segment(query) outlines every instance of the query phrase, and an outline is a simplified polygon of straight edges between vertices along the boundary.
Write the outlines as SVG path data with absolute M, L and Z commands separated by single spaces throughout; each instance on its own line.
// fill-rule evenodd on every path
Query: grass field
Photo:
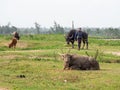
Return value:
M 6 36 L 0 35 L 0 86 L 0 90 L 52 90 L 120 90 L 120 54 L 119 56 L 120 50 L 120 40 L 106 40 L 95 37 L 89 37 L 89 49 L 87 50 L 86 49 L 78 51 L 77 48 L 77 43 L 75 43 L 75 48 L 71 50 L 71 45 L 66 45 L 65 40 L 63 35 L 59 34 L 48 34 L 44 35 L 23 35 L 19 41 L 15 50 L 11 49 L 8 48 L 8 44 L 11 40 L 11 36 Z M 87 71 L 67 70 L 63 70 L 63 62 L 58 54 L 59 53 L 67 53 L 70 48 L 70 53 L 73 54 L 86 55 L 86 50 L 90 56 L 94 56 L 97 49 L 99 52 L 99 56 L 98 54 L 97 60 L 99 61 L 101 70 L 95 71 Z

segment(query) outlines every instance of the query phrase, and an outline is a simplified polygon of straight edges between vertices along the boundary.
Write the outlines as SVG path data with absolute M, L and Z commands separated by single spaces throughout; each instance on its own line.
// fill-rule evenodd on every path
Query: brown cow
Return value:
M 14 37 L 9 45 L 9 48 L 13 47 L 14 48 L 15 48 L 17 43 L 17 39 L 15 38 Z
M 95 59 L 96 58 L 86 56 L 82 56 L 67 54 L 63 54 L 61 55 L 64 61 L 64 71 L 66 69 L 71 70 L 69 69 L 83 70 L 99 70 L 100 69 L 99 64 Z

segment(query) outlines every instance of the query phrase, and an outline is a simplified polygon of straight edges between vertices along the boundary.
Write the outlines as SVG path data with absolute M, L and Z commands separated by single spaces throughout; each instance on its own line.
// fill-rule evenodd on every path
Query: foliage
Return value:
M 35 24 L 35 27 L 27 28 L 18 28 L 14 26 L 11 26 L 9 22 L 8 24 L 4 26 L 0 26 L 0 34 L 10 34 L 15 31 L 16 31 L 23 35 L 24 33 L 24 35 L 27 34 L 61 34 L 69 32 L 71 29 L 70 27 L 64 27 L 59 24 L 55 21 L 54 20 L 54 25 L 49 28 L 43 27 L 39 24 L 37 22 L 33 23 Z M 110 27 L 106 28 L 92 28 L 86 27 L 81 29 L 89 34 L 89 36 L 91 36 L 100 37 L 110 39 L 108 38 L 115 39 L 120 39 L 120 33 L 119 35 L 120 31 L 120 28 L 114 28 Z
M 54 33 L 63 34 L 64 32 L 64 28 L 55 22 L 54 21 L 54 26 L 52 27 L 50 27 L 50 33 Z
M 14 26 L 11 27 L 8 25 L 4 26 L 0 26 L 0 34 L 10 34 L 15 31 L 17 31 L 17 28 Z
M 37 34 L 41 34 L 40 33 L 41 26 L 36 22 L 35 23 L 35 27 L 37 31 Z

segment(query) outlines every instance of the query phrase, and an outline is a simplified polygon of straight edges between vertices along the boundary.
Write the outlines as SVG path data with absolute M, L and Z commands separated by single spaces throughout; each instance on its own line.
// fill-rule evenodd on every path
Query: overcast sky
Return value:
M 8 21 L 9 22 L 13 25 L 19 27 L 34 27 L 34 22 L 36 22 L 40 24 L 42 26 L 48 27 L 53 26 L 54 21 L 55 21 L 62 26 L 72 27 L 71 26 L 72 21 L 73 19 L 76 28 L 79 27 L 120 27 L 120 0 L 0 0 L 0 25 L 7 25 Z

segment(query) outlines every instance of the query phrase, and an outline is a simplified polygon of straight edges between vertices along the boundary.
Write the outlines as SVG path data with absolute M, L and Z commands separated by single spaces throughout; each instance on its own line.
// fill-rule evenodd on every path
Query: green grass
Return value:
M 120 81 L 119 83 L 120 77 L 120 63 L 113 62 L 116 60 L 120 60 L 120 56 L 115 55 L 105 52 L 119 52 L 120 48 L 120 41 L 116 41 L 110 40 L 107 44 L 106 40 L 90 37 L 89 38 L 89 49 L 87 50 L 82 50 L 78 51 L 77 48 L 77 44 L 75 41 L 75 48 L 71 50 L 71 45 L 66 45 L 65 40 L 63 35 L 57 34 L 53 35 L 55 34 L 50 35 L 48 34 L 46 35 L 27 35 L 21 36 L 21 40 L 19 41 L 18 42 L 16 50 L 10 49 L 7 46 L 8 42 L 10 42 L 10 35 L 6 36 L 0 35 L 0 44 L 1 42 L 0 49 L 0 89 L 5 88 L 9 90 L 119 90 L 120 88 Z M 69 49 L 72 54 L 86 55 L 85 52 L 87 51 L 90 56 L 94 56 L 96 52 L 97 48 L 99 50 L 99 54 L 97 58 L 97 59 L 100 63 L 100 66 L 101 70 L 95 71 L 87 71 L 67 70 L 63 70 L 63 62 L 58 54 L 59 53 L 67 53 Z M 20 75 L 24 75 L 26 77 L 25 78 L 20 77 Z

